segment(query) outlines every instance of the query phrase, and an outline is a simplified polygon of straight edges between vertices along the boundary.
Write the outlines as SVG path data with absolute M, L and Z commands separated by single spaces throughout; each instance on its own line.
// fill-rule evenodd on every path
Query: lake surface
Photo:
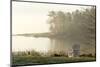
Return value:
M 21 51 L 30 50 L 34 50 L 32 49 L 39 51 L 47 51 L 49 47 L 50 43 L 50 40 L 47 38 L 37 38 L 31 37 L 17 36 L 13 36 L 12 39 L 12 50 L 15 51 Z
M 13 36 L 12 39 L 12 50 L 15 51 L 23 51 L 30 50 L 34 50 L 42 52 L 53 51 L 67 51 L 69 47 L 67 46 L 69 46 L 65 40 L 60 39 L 56 39 L 44 38 L 39 38 L 31 37 L 17 36 Z M 66 43 L 65 44 L 65 42 L 66 42 Z
M 74 39 L 73 41 L 67 38 L 68 39 L 55 39 L 47 38 L 43 37 L 45 38 L 39 37 L 40 38 L 31 37 L 17 36 L 12 36 L 12 51 L 25 51 L 29 50 L 27 51 L 31 50 L 35 50 L 41 52 L 49 52 L 47 51 L 54 52 L 67 52 L 65 53 L 72 51 L 72 48 L 76 41 Z M 95 46 L 84 44 L 80 43 L 82 44 L 78 44 L 80 45 L 80 51 L 84 53 L 92 53 L 90 52 L 95 53 Z

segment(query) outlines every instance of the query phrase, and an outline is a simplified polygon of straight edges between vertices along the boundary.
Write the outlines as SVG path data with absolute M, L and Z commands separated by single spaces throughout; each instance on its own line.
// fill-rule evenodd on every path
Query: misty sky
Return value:
M 82 9 L 86 8 L 86 6 L 82 6 L 68 5 L 50 4 L 37 3 L 33 3 L 19 2 L 13 2 L 12 5 L 12 30 L 13 34 L 20 33 L 38 33 L 45 32 L 49 32 L 49 24 L 47 24 L 48 16 L 47 16 L 49 11 L 58 11 L 69 12 L 73 11 L 77 9 Z

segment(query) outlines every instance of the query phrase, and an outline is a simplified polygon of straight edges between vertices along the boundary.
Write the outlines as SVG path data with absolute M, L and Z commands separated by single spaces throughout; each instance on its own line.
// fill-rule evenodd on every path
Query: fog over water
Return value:
M 46 22 L 48 22 L 48 12 L 52 11 L 56 11 L 71 12 L 77 10 L 77 9 L 80 10 L 87 8 L 86 6 L 82 6 L 66 5 L 53 4 L 51 5 L 52 4 L 47 4 L 35 3 L 13 2 L 12 5 L 12 34 L 16 34 L 31 33 L 41 33 L 50 32 L 50 25 Z M 85 37 L 84 36 L 72 36 L 70 33 L 67 34 L 71 37 L 69 37 L 66 39 L 59 39 L 45 38 L 47 37 L 43 38 L 43 37 L 38 38 L 32 37 L 16 36 L 12 36 L 12 50 L 14 51 L 18 51 L 35 50 L 40 52 L 57 51 L 63 51 L 67 53 L 70 49 L 71 50 L 73 45 L 75 44 L 79 44 L 80 46 L 80 50 L 84 52 L 88 52 L 87 53 L 91 51 L 96 52 L 94 51 L 95 49 L 95 45 L 91 46 L 90 45 L 86 45 L 83 43 L 77 42 L 82 40 L 79 40 Z M 72 33 L 75 32 L 77 33 L 77 31 L 75 27 L 74 27 L 70 29 L 68 29 L 72 31 Z M 74 39 L 74 37 L 76 38 L 77 37 L 77 39 Z M 74 31 L 72 30 L 75 29 Z

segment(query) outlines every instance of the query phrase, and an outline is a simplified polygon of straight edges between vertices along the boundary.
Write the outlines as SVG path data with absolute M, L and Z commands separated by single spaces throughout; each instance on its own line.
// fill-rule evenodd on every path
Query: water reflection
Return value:
M 17 36 L 13 36 L 12 39 L 12 47 L 13 51 L 20 51 L 33 50 L 33 49 L 37 51 L 43 51 L 41 52 L 46 51 L 48 50 L 49 43 L 50 45 L 50 40 L 47 38 L 39 38 L 29 37 Z
M 62 53 L 63 52 L 65 54 L 69 54 L 67 53 L 72 51 L 73 44 L 74 46 L 75 44 L 74 40 L 73 42 L 69 39 L 62 39 L 58 38 L 60 39 L 46 38 L 41 38 L 29 37 L 17 36 L 13 36 L 12 39 L 12 47 L 13 51 L 24 51 L 29 50 L 27 51 L 31 50 L 35 50 L 41 52 L 48 53 L 46 52 L 53 53 Z M 80 47 L 80 53 L 95 53 L 95 46 L 91 45 L 90 45 L 79 43 Z

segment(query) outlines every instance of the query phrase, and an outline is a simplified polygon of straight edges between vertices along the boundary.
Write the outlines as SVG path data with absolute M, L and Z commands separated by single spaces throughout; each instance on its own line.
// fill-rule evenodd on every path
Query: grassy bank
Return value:
M 92 56 L 92 54 L 86 54 L 88 55 L 85 54 L 81 55 L 78 57 L 69 57 L 66 55 L 64 54 L 66 53 L 60 52 L 58 55 L 55 51 L 55 53 L 50 53 L 52 55 L 49 55 L 49 53 L 47 55 L 43 55 L 43 54 L 38 52 L 34 50 L 30 51 L 25 51 L 13 52 L 12 55 L 12 62 L 13 66 L 23 65 L 21 66 L 26 65 L 33 65 L 48 64 L 53 64 L 66 63 L 70 63 L 74 62 L 72 63 L 77 62 L 84 62 L 95 61 L 96 60 L 95 56 Z
M 12 60 L 14 61 L 12 62 L 14 66 L 15 65 L 31 65 L 44 64 L 52 64 L 65 63 L 79 62 L 84 62 L 93 61 L 97 60 L 93 57 L 75 57 L 71 58 L 65 57 L 47 57 L 33 56 L 14 56 Z

